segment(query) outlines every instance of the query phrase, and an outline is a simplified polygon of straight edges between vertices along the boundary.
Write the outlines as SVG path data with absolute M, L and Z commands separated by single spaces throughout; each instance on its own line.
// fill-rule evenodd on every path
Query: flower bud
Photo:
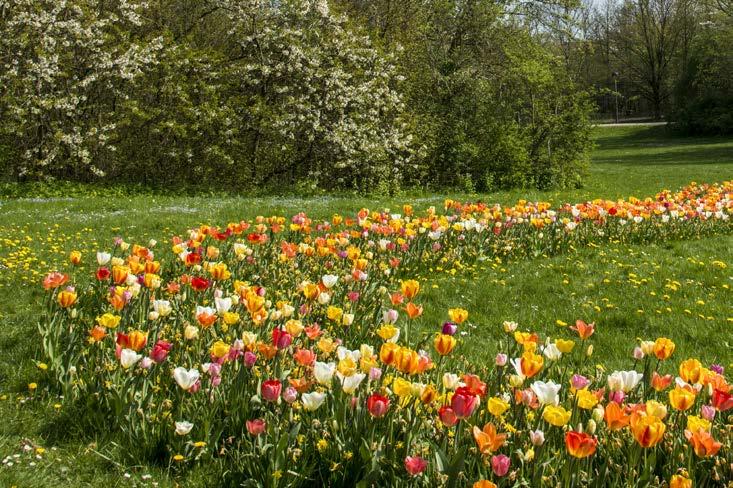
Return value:
M 586 426 L 587 433 L 591 435 L 594 435 L 596 431 L 597 425 L 595 421 L 593 419 L 589 419 Z

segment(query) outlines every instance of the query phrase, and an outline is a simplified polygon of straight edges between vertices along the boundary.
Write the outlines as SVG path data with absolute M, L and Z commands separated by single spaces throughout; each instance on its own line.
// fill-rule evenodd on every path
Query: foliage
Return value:
M 714 135 L 733 134 L 733 81 L 730 75 L 733 70 L 733 57 L 729 49 L 733 44 L 733 15 L 718 14 L 706 21 L 704 27 L 694 42 L 688 62 L 677 84 L 674 109 L 671 118 L 678 130 L 688 134 L 710 134 Z
M 410 158 L 411 148 L 401 120 L 402 105 L 393 63 L 370 46 L 370 40 L 345 29 L 342 20 L 331 15 L 325 2 L 297 0 L 283 2 L 214 0 L 187 7 L 183 2 L 165 2 L 156 5 L 139 2 L 110 3 L 87 0 L 42 3 L 14 0 L 3 4 L 3 50 L 9 54 L 0 76 L 4 111 L 8 113 L 4 126 L 5 140 L 16 139 L 21 149 L 16 174 L 21 178 L 48 176 L 84 179 L 103 176 L 146 184 L 214 182 L 228 174 L 234 184 L 251 188 L 265 185 L 302 184 L 388 192 L 400 186 L 401 168 Z M 199 20 L 184 26 L 190 17 Z

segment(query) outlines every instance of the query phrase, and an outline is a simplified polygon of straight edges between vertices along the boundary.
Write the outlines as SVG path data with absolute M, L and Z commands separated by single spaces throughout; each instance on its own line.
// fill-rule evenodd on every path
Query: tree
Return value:
M 690 0 L 628 0 L 617 11 L 616 26 L 612 43 L 614 56 L 625 71 L 625 75 L 633 81 L 646 99 L 650 102 L 655 119 L 660 119 L 670 96 L 672 83 L 672 67 L 684 38 L 686 23 L 691 7 Z

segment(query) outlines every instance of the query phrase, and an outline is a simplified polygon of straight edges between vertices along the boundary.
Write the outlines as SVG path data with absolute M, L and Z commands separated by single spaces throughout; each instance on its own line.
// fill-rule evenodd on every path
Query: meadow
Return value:
M 68 429 L 71 423 L 36 360 L 42 354 L 36 325 L 44 292 L 40 282 L 50 270 L 70 272 L 69 253 L 75 249 L 88 258 L 118 237 L 132 243 L 157 239 L 159 246 L 170 247 L 170 238 L 200 224 L 222 225 L 262 215 L 290 216 L 305 210 L 310 218 L 329 219 L 333 214 L 354 215 L 362 208 L 400 210 L 403 203 L 411 203 L 417 212 L 430 206 L 442 208 L 445 199 L 513 204 L 518 200 L 546 201 L 554 205 L 592 200 L 651 196 L 663 189 L 677 190 L 691 182 L 709 183 L 733 180 L 733 140 L 720 138 L 675 138 L 660 127 L 596 128 L 597 148 L 585 187 L 563 192 L 515 191 L 483 195 L 406 195 L 376 199 L 343 196 L 305 198 L 289 197 L 136 196 L 59 198 L 27 198 L 3 201 L 0 210 L 0 412 L 5 421 L 0 428 L 0 481 L 7 486 L 54 486 L 62 482 L 80 485 L 167 486 L 177 483 L 195 485 L 208 475 L 206 464 L 192 468 L 181 478 L 166 467 L 137 466 L 121 462 L 114 447 L 95 435 Z M 505 334 L 501 324 L 509 320 L 542 334 L 557 334 L 579 319 L 597 324 L 592 361 L 612 370 L 628 363 L 635 341 L 666 336 L 676 343 L 675 357 L 692 357 L 733 368 L 730 331 L 733 326 L 733 237 L 729 233 L 698 239 L 637 244 L 618 242 L 568 249 L 563 253 L 518 259 L 487 259 L 468 264 L 453 261 L 432 265 L 421 273 L 421 303 L 426 311 L 421 323 L 426 332 L 443 322 L 446 309 L 459 307 L 470 312 L 470 324 L 458 333 L 463 345 L 458 351 L 468 363 L 491 364 Z

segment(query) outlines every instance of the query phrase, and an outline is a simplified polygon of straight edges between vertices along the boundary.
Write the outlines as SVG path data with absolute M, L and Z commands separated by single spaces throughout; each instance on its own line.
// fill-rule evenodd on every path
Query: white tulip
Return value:
M 219 314 L 223 314 L 231 309 L 232 305 L 232 299 L 228 297 L 226 298 L 220 298 L 218 297 L 214 299 L 215 303 L 216 309 Z
M 186 421 L 179 421 L 175 423 L 175 431 L 177 435 L 184 436 L 190 433 L 194 425 L 193 423 Z
M 639 384 L 644 375 L 636 371 L 632 370 L 630 371 L 613 371 L 608 377 L 608 385 L 610 390 L 615 391 L 622 391 L 627 393 L 634 389 Z
M 120 354 L 120 362 L 123 368 L 127 369 L 132 366 L 139 361 L 142 357 L 141 355 L 130 349 L 123 349 Z
M 543 353 L 548 359 L 552 361 L 556 361 L 560 359 L 562 355 L 562 353 L 559 349 L 553 342 L 543 348 Z
M 548 404 L 557 406 L 559 403 L 559 396 L 558 394 L 562 386 L 551 381 L 547 382 L 535 381 L 530 387 L 537 397 L 538 400 L 541 405 L 548 405 Z
M 325 274 L 327 275 L 323 275 L 321 279 L 324 286 L 328 289 L 332 288 L 337 282 L 338 281 L 338 277 L 337 275 Z
M 313 368 L 314 375 L 319 384 L 326 385 L 330 385 L 331 382 L 336 370 L 336 366 L 334 362 L 325 363 L 316 361 Z
M 453 390 L 458 387 L 460 383 L 460 379 L 458 375 L 451 373 L 444 373 L 442 379 L 443 387 L 447 390 Z
M 173 376 L 178 385 L 184 390 L 188 390 L 193 387 L 198 380 L 200 375 L 199 371 L 196 369 L 192 369 L 188 370 L 183 367 L 176 367 L 173 373 Z
M 326 397 L 326 393 L 312 392 L 310 393 L 302 394 L 301 399 L 303 406 L 306 411 L 313 411 L 319 408 L 324 402 Z
M 102 252 L 97 252 L 96 257 L 97 257 L 97 261 L 100 266 L 106 265 L 111 259 L 111 255 L 110 253 Z
M 359 386 L 364 379 L 365 379 L 366 375 L 362 373 L 358 373 L 351 376 L 345 377 L 340 374 L 338 375 L 341 381 L 342 387 L 345 393 L 349 394 L 353 394 Z

